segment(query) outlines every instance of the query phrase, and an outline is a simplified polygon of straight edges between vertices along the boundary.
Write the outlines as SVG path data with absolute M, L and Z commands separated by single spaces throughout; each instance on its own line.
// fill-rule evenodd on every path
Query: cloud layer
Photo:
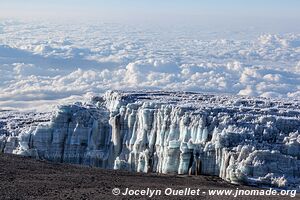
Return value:
M 47 101 L 59 102 L 64 99 L 80 99 L 85 95 L 98 94 L 109 89 L 147 89 L 180 90 L 225 93 L 255 96 L 300 98 L 300 34 L 294 33 L 280 35 L 255 33 L 255 31 L 247 32 L 218 34 L 185 27 L 169 29 L 163 27 L 129 26 L 114 24 L 80 24 L 64 25 L 45 23 L 2 21 L 0 25 L 0 107 L 18 107 L 26 102 Z M 20 104 L 15 102 L 24 102 Z

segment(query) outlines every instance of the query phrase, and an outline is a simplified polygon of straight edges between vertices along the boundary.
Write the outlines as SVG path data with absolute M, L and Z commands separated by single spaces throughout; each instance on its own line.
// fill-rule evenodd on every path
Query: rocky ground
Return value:
M 180 189 L 188 188 L 197 189 L 201 189 L 201 191 L 206 191 L 209 189 L 240 189 L 258 189 L 250 187 L 234 185 L 227 183 L 216 177 L 208 176 L 193 176 L 193 177 L 173 175 L 163 175 L 151 174 L 133 173 L 122 171 L 107 170 L 96 168 L 77 166 L 65 164 L 57 164 L 44 161 L 40 161 L 29 158 L 6 154 L 0 154 L 0 199 L 145 199 L 145 196 L 113 196 L 112 189 L 116 187 L 120 188 L 122 193 L 126 188 L 135 189 L 145 189 L 147 188 L 164 190 L 165 188 Z M 199 196 L 157 196 L 152 199 L 245 199 L 291 199 L 291 197 L 249 196 L 242 196 L 235 198 L 232 196 L 211 196 L 202 194 Z M 295 199 L 300 199 L 298 195 Z

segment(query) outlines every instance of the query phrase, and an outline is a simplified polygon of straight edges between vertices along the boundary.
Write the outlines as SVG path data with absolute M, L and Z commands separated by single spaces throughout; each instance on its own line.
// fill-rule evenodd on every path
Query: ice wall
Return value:
M 89 165 L 106 168 L 123 169 L 131 171 L 183 174 L 199 174 L 216 175 L 232 183 L 242 183 L 294 188 L 300 181 L 300 105 L 298 101 L 276 100 L 230 96 L 197 94 L 192 93 L 152 92 L 117 92 L 109 91 L 102 97 L 95 97 L 89 103 L 60 106 L 50 122 L 41 124 L 15 136 L 2 136 L 0 146 L 3 152 L 25 155 L 57 162 L 63 162 Z

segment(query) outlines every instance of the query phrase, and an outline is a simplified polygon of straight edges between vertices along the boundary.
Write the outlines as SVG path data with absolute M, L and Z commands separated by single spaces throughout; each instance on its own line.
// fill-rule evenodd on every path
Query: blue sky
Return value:
M 4 0 L 0 2 L 0 18 L 7 18 L 13 17 L 18 18 L 25 18 L 62 17 L 68 19 L 99 18 L 105 20 L 143 20 L 156 20 L 175 21 L 179 19 L 196 20 L 235 21 L 249 21 L 254 20 L 264 22 L 269 22 L 281 20 L 285 21 L 290 20 L 299 21 L 300 17 L 299 11 L 300 7 L 300 0 L 25 0 Z

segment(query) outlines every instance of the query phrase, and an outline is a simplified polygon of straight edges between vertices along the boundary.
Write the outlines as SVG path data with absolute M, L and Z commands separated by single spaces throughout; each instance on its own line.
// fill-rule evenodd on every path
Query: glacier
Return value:
M 22 119 L 12 117 L 7 121 L 7 112 L 0 112 L 0 152 L 17 154 L 57 162 L 88 165 L 98 167 L 148 173 L 153 172 L 166 174 L 213 175 L 218 176 L 231 183 L 299 189 L 300 177 L 300 104 L 299 100 L 279 99 L 272 99 L 261 97 L 253 97 L 185 92 L 147 91 L 108 91 L 101 96 L 94 96 L 89 101 L 57 106 L 56 110 L 50 113 L 38 114 L 36 120 L 27 116 Z M 22 128 L 18 125 L 12 126 L 17 121 L 22 122 Z

